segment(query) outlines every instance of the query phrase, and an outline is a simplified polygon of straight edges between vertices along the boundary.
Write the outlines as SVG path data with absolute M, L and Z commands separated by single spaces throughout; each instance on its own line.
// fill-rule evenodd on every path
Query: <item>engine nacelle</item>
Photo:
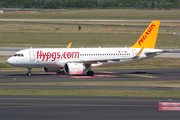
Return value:
M 70 75 L 77 74 L 82 74 L 84 70 L 85 71 L 86 70 L 85 65 L 84 67 L 83 63 L 68 63 L 64 65 L 64 72 L 67 74 L 72 74 Z
M 48 68 L 46 67 L 42 69 L 46 72 L 59 72 L 61 68 L 57 67 L 51 68 Z

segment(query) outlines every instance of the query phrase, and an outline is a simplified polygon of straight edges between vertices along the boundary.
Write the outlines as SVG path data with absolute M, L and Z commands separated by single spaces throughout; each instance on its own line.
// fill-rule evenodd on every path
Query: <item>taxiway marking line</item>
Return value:
M 145 75 L 133 74 L 122 74 L 122 75 L 135 76 L 140 77 L 153 78 L 157 78 L 159 77 Z M 115 74 L 119 74 L 116 72 L 105 71 L 101 71 L 101 73 L 106 73 Z
M 104 105 L 106 104 L 46 104 L 34 103 L 36 104 L 30 103 L 23 104 L 21 103 L 14 103 L 16 104 L 12 103 L 0 103 L 1 104 L 0 108 L 11 108 L 26 107 L 56 107 L 67 106 L 76 107 L 80 106 L 78 107 L 82 106 L 93 107 L 91 106 L 102 107 L 125 107 L 123 106 L 131 107 L 135 107 L 139 106 L 144 107 L 159 107 L 156 105 L 135 105 L 137 104 L 133 105 L 125 105 L 121 104 L 117 105 L 118 104 L 113 105 L 112 103 L 112 105 L 110 104 Z
M 132 74 L 122 74 L 124 75 L 135 76 L 140 77 L 153 78 L 157 78 L 159 77 L 145 75 Z

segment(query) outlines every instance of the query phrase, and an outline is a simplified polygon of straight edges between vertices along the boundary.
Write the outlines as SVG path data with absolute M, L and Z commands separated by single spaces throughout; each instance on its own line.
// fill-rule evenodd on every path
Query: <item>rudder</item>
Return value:
M 138 40 L 133 46 L 130 47 L 133 48 L 144 48 L 142 47 L 147 48 L 155 48 L 156 41 L 157 37 L 160 24 L 160 21 L 152 21 L 150 25 L 149 25 L 145 31 Z

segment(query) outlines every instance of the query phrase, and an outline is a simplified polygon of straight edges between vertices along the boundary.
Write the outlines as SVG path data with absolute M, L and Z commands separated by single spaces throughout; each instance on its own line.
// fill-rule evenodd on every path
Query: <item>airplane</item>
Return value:
M 45 72 L 58 72 L 61 70 L 59 69 L 64 69 L 65 74 L 72 75 L 84 74 L 82 73 L 87 70 L 87 75 L 90 76 L 94 76 L 94 72 L 90 69 L 94 67 L 118 65 L 130 63 L 153 57 L 162 53 L 163 53 L 163 50 L 159 49 L 155 49 L 155 46 L 158 33 L 160 24 L 160 21 L 152 21 L 151 23 L 144 32 L 138 40 L 133 46 L 129 47 L 121 48 L 123 47 L 109 48 L 71 48 L 71 43 L 69 44 L 67 48 L 33 48 L 21 50 L 17 52 L 11 57 L 7 60 L 7 63 L 13 66 L 20 67 L 24 67 L 28 68 L 27 76 L 31 76 L 31 72 L 32 68 L 38 68 L 42 67 Z

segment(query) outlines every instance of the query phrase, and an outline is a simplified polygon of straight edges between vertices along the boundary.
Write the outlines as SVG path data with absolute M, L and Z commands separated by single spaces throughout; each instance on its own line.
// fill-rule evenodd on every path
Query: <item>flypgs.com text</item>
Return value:
M 55 61 L 57 59 L 66 59 L 75 58 L 79 58 L 79 52 L 62 52 L 64 53 L 56 52 L 43 52 L 40 50 L 38 50 L 37 53 L 37 59 L 41 59 L 43 61 L 49 61 L 47 60 L 51 59 L 51 61 Z

